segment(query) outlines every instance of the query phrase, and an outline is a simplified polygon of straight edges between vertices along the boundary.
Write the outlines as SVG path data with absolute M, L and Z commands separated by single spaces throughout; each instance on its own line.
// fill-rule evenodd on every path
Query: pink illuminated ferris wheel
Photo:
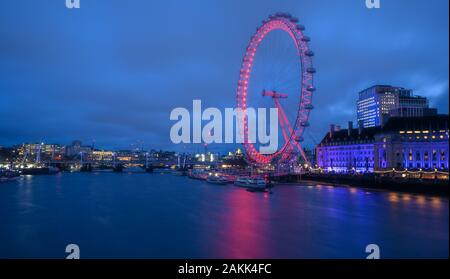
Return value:
M 299 153 L 307 163 L 308 161 L 301 146 L 305 129 L 310 125 L 308 121 L 310 112 L 313 108 L 312 101 L 312 96 L 315 90 L 313 82 L 313 76 L 316 71 L 312 63 L 312 58 L 314 54 L 309 48 L 308 44 L 311 39 L 303 34 L 305 27 L 299 24 L 297 19 L 286 13 L 277 13 L 268 17 L 256 31 L 252 37 L 248 46 L 242 62 L 238 84 L 237 97 L 237 108 L 243 112 L 239 122 L 239 130 L 244 142 L 244 146 L 249 160 L 254 163 L 260 164 L 279 163 L 287 163 L 298 157 Z M 291 39 L 289 43 L 295 47 L 295 53 L 291 60 L 296 60 L 297 65 L 293 71 L 296 75 L 293 79 L 282 84 L 282 85 L 293 84 L 297 87 L 293 91 L 287 94 L 274 88 L 265 89 L 259 92 L 251 91 L 250 78 L 255 75 L 253 67 L 258 59 L 256 55 L 262 43 L 268 35 L 276 30 L 281 31 L 285 34 L 287 33 Z M 284 141 L 274 153 L 270 154 L 263 154 L 259 152 L 254 143 L 249 140 L 248 120 L 246 116 L 246 110 L 253 105 L 249 101 L 252 94 L 253 97 L 269 99 L 278 110 L 278 121 Z M 291 111 L 292 118 L 287 117 L 286 111 L 283 107 L 288 104 L 295 106 Z

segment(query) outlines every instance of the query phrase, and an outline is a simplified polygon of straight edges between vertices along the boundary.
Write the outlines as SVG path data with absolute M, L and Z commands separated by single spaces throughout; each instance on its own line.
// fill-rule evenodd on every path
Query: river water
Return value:
M 79 245 L 81 258 L 317 258 L 365 258 L 368 254 L 364 251 L 368 244 L 378 244 L 381 258 L 447 258 L 449 239 L 449 205 L 448 198 L 374 191 L 353 188 L 315 184 L 311 186 L 299 185 L 280 185 L 275 187 L 272 194 L 264 193 L 252 193 L 233 185 L 221 186 L 170 174 L 122 173 L 62 173 L 52 176 L 26 176 L 17 181 L 0 184 L 0 258 L 66 258 L 66 245 L 73 243 Z

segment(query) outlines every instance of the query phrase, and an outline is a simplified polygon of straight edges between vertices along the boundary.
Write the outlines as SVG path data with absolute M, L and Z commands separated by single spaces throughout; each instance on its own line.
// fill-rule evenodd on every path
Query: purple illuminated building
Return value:
M 362 128 L 361 124 L 357 129 L 353 129 L 353 123 L 349 122 L 347 130 L 338 128 L 334 125 L 330 125 L 330 130 L 316 148 L 316 158 L 318 167 L 322 168 L 325 172 L 336 172 L 340 173 L 355 172 L 373 172 L 375 158 L 374 154 L 375 144 L 375 133 L 381 129 L 378 127 Z
M 384 126 L 365 128 L 361 125 L 355 130 L 351 121 L 347 129 L 336 129 L 335 125 L 330 125 L 330 130 L 316 148 L 317 166 L 326 172 L 349 173 L 373 172 L 379 170 L 383 170 L 396 168 L 401 169 L 431 169 L 448 170 L 448 156 L 449 152 L 448 133 L 448 115 L 437 115 L 432 116 L 405 118 L 391 117 Z
M 411 118 L 391 118 L 386 124 L 381 131 L 375 135 L 375 163 L 376 169 L 390 169 L 394 168 L 407 169 L 431 169 L 448 170 L 449 164 L 448 156 L 449 154 L 449 144 L 448 115 L 438 115 L 436 116 L 430 116 Z

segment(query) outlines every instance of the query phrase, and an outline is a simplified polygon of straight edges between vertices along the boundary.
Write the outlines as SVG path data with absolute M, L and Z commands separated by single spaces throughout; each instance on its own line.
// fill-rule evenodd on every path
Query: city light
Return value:
M 311 0 L 259 1 L 255 0 L 179 1 L 41 1 L 3 0 L 0 12 L 1 47 L 0 106 L 0 258 L 11 268 L 14 259 L 141 259 L 149 276 L 192 278 L 240 277 L 290 277 L 281 275 L 285 262 L 298 278 L 309 269 L 319 277 L 323 271 L 345 270 L 346 261 L 339 261 L 336 268 L 327 268 L 332 262 L 306 263 L 299 259 L 366 259 L 358 268 L 348 269 L 358 273 L 367 264 L 374 272 L 373 259 L 448 259 L 449 197 L 448 32 L 448 1 L 315 1 Z M 419 260 L 402 270 L 418 274 Z M 114 261 L 112 268 L 99 268 L 114 272 L 122 269 L 120 261 Z M 12 274 L 29 269 L 22 263 Z M 272 262 L 272 258 L 293 260 Z

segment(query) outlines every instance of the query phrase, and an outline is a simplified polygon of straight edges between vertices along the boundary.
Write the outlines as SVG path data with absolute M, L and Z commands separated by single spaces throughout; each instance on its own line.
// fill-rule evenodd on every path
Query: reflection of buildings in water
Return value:
M 437 197 L 433 197 L 432 200 L 431 205 L 432 203 L 433 208 L 437 209 L 441 208 L 442 204 L 441 198 Z
M 403 202 L 406 203 L 414 203 L 419 206 L 422 207 L 427 205 L 431 205 L 432 208 L 436 209 L 440 209 L 442 205 L 442 199 L 439 197 L 428 197 L 421 195 L 404 194 L 398 193 L 394 193 L 394 192 L 388 194 L 388 200 L 393 203 Z

